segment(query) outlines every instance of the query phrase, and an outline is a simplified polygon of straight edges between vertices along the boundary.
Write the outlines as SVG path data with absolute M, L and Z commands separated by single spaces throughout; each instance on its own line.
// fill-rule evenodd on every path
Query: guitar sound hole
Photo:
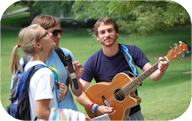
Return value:
M 120 101 L 124 100 L 125 96 L 124 92 L 120 89 L 119 89 L 115 91 L 115 98 Z

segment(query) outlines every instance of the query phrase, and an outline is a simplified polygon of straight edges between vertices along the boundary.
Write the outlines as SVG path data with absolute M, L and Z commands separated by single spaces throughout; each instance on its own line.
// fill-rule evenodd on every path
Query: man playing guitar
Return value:
M 119 36 L 119 32 L 118 27 L 114 20 L 110 18 L 107 17 L 105 18 L 100 19 L 95 23 L 94 28 L 94 32 L 98 41 L 101 43 L 102 48 L 88 59 L 83 68 L 85 69 L 84 73 L 81 78 L 80 81 L 83 87 L 84 91 L 87 89 L 92 79 L 94 78 L 97 83 L 105 81 L 106 82 L 111 82 L 116 74 L 121 72 L 128 71 L 132 72 L 125 58 L 121 49 L 120 48 L 120 44 L 117 43 L 117 37 Z M 75 97 L 75 99 L 87 109 L 94 113 L 98 114 L 99 115 L 103 114 L 108 113 L 111 118 L 117 113 L 116 109 L 113 109 L 113 105 L 112 107 L 108 107 L 104 105 L 98 105 L 89 99 L 85 93 L 82 93 L 79 97 Z M 143 71 L 145 71 L 152 67 L 144 53 L 137 46 L 131 45 L 126 45 L 126 46 L 129 50 L 130 55 L 131 55 L 136 66 L 140 67 Z M 160 57 L 159 60 L 158 68 L 155 72 L 150 75 L 150 78 L 155 81 L 157 81 L 161 79 L 165 73 L 169 65 L 168 61 L 163 61 L 162 57 Z M 141 113 L 141 109 L 139 104 L 131 108 L 130 113 L 126 114 L 127 120 L 144 120 L 143 116 Z M 120 79 L 118 83 L 122 83 Z M 116 120 L 120 120 L 121 118 L 119 119 L 114 119 Z M 137 89 L 136 91 L 136 96 L 137 94 Z M 98 98 L 100 97 L 96 97 L 94 98 Z

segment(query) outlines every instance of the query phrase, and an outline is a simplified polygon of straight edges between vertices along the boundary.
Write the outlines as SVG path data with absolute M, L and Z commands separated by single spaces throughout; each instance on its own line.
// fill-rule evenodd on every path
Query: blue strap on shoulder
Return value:
M 55 87 L 56 97 L 58 105 L 58 109 L 59 107 L 59 101 L 57 91 L 57 83 L 58 82 L 54 81 L 55 83 Z
M 57 80 L 54 75 L 55 88 L 56 96 L 56 97 L 58 105 L 58 109 L 59 107 L 59 102 L 57 90 Z M 53 72 L 48 66 L 42 65 L 37 65 L 35 68 L 47 67 L 48 68 Z
M 136 69 L 135 64 L 133 60 L 131 55 L 129 54 L 128 49 L 124 44 L 120 44 L 122 48 L 121 48 L 123 52 L 124 56 L 128 63 L 134 75 L 139 76 L 139 74 L 137 68 Z

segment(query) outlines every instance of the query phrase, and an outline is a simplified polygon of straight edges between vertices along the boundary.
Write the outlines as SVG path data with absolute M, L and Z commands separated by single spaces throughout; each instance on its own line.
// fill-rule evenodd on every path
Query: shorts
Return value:
M 140 120 L 144 121 L 144 118 L 141 112 L 141 110 L 138 111 L 130 116 L 128 117 L 128 121 L 136 120 Z

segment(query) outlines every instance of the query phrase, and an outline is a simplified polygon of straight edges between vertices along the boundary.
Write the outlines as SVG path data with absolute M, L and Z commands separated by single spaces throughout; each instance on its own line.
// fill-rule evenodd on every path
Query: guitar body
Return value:
M 124 86 L 128 84 L 135 78 L 132 73 L 129 72 L 129 74 L 126 72 L 120 72 L 122 73 L 118 73 L 113 79 L 111 83 L 109 82 L 103 82 L 97 83 L 91 86 L 86 92 L 86 94 L 91 101 L 99 105 L 105 105 L 102 97 L 104 96 L 111 107 L 113 107 L 116 112 L 112 117 L 109 118 L 112 120 L 126 120 L 128 117 L 130 112 L 130 108 L 135 106 L 142 102 L 141 101 L 141 100 L 135 93 L 136 88 L 132 90 L 127 94 L 125 94 L 123 90 L 121 90 Z M 86 111 L 90 118 L 94 118 L 95 117 L 99 115 L 93 113 L 88 109 L 86 109 Z M 131 73 L 132 77 L 129 76 Z

